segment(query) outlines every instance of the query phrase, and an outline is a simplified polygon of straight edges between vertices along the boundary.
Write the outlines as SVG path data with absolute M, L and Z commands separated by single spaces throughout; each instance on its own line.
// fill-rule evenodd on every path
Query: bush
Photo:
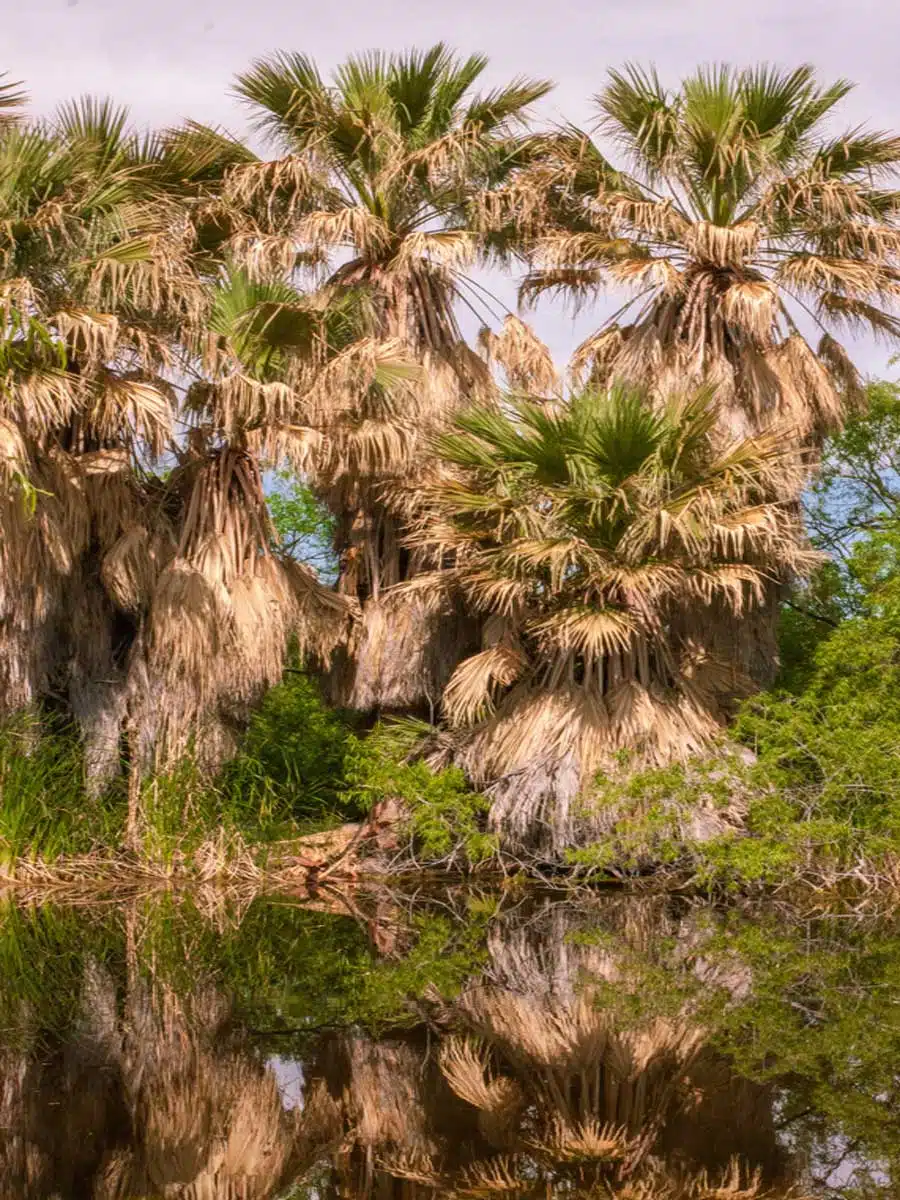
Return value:
M 380 723 L 367 735 L 347 715 L 328 709 L 314 681 L 297 669 L 288 669 L 284 682 L 270 691 L 251 720 L 237 755 L 210 781 L 190 754 L 169 770 L 146 779 L 141 787 L 142 849 L 149 861 L 169 863 L 189 855 L 212 835 L 234 836 L 245 845 L 262 845 L 365 816 L 379 801 L 394 797 L 408 817 L 404 832 L 423 860 L 459 865 L 482 863 L 496 852 L 496 840 L 482 831 L 488 802 L 468 788 L 463 773 L 455 768 L 434 772 L 423 761 L 412 761 L 413 751 L 431 727 L 414 721 Z M 10 862 L 22 856 L 50 860 L 64 854 L 116 849 L 122 842 L 127 804 L 125 780 L 117 779 L 104 795 L 93 800 L 86 789 L 82 746 L 70 727 L 19 720 L 0 731 L 0 856 Z
M 637 774 L 602 797 L 606 803 L 617 802 L 627 814 L 608 838 L 573 856 L 576 862 L 593 869 L 632 868 L 649 861 L 690 866 L 705 883 L 778 883 L 805 876 L 836 879 L 851 872 L 874 880 L 886 872 L 895 877 L 900 851 L 900 574 L 896 569 L 898 539 L 881 535 L 858 546 L 853 569 L 868 588 L 857 614 L 846 618 L 815 644 L 802 671 L 791 669 L 778 689 L 744 702 L 729 737 L 754 751 L 756 762 L 744 763 L 725 746 L 715 762 Z M 682 835 L 682 815 L 711 801 L 724 807 L 731 805 L 745 813 L 742 827 L 700 843 Z M 791 637 L 797 633 L 793 614 L 788 618 Z
M 486 798 L 470 789 L 461 770 L 453 767 L 434 772 L 423 761 L 409 761 L 410 755 L 431 729 L 421 721 L 395 721 L 379 724 L 365 739 L 357 738 L 349 745 L 346 766 L 344 800 L 369 812 L 381 800 L 398 799 L 408 814 L 407 835 L 423 859 L 448 865 L 476 865 L 490 859 L 497 851 L 497 838 L 484 832 L 484 821 L 489 805 Z
M 356 740 L 350 720 L 327 707 L 315 682 L 301 671 L 290 668 L 283 683 L 270 690 L 258 711 L 253 715 L 237 756 L 224 768 L 219 784 L 226 809 L 235 823 L 268 826 L 281 823 L 315 821 L 320 824 L 359 816 L 362 810 L 345 792 L 344 780 L 348 751 Z

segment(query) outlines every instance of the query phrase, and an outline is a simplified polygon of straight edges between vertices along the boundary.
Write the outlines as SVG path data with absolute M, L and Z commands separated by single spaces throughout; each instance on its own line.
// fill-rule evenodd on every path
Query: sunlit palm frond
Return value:
M 900 164 L 900 137 L 859 127 L 835 136 L 827 126 L 852 85 L 843 80 L 823 87 L 811 68 L 703 66 L 672 89 L 654 72 L 632 64 L 609 74 L 608 84 L 596 99 L 602 128 L 623 153 L 627 174 L 618 174 L 586 136 L 571 132 L 547 143 L 545 155 L 508 189 L 510 210 L 522 209 L 522 231 L 529 244 L 531 269 L 522 286 L 522 298 L 532 302 L 545 292 L 562 294 L 581 307 L 605 287 L 629 288 L 633 299 L 575 353 L 575 375 L 607 383 L 621 377 L 655 389 L 658 394 L 707 381 L 719 387 L 721 428 L 737 437 L 762 427 L 776 414 L 791 415 L 796 442 L 817 445 L 859 395 L 845 351 L 836 349 L 835 330 L 842 325 L 892 339 L 896 336 L 900 245 L 895 180 Z M 800 356 L 795 346 L 811 315 L 829 337 L 822 355 Z M 539 221 L 530 214 L 528 175 L 548 194 Z M 802 387 L 796 371 L 803 356 Z
M 462 662 L 445 693 L 444 714 L 452 725 L 472 729 L 470 767 L 481 780 L 496 772 L 524 769 L 529 754 L 574 755 L 587 771 L 627 747 L 654 763 L 696 751 L 714 734 L 723 715 L 721 694 L 702 696 L 678 665 L 687 645 L 702 645 L 726 615 L 738 623 L 764 604 L 768 586 L 810 569 L 809 555 L 790 502 L 795 456 L 779 432 L 722 444 L 717 425 L 717 395 L 709 388 L 654 403 L 648 393 L 622 384 L 607 391 L 585 390 L 549 411 L 529 400 L 510 396 L 495 410 L 475 409 L 456 418 L 456 430 L 437 444 L 460 475 L 427 489 L 428 513 L 412 540 L 454 548 L 453 582 L 474 605 L 505 622 L 502 640 Z

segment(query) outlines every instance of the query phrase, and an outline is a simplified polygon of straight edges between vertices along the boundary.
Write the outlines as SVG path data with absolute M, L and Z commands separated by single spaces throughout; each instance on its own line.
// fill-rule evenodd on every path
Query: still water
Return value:
M 587 897 L 483 889 L 421 895 L 324 893 L 313 903 L 211 896 L 142 898 L 109 906 L 0 905 L 0 1197 L 71 1200 L 342 1198 L 626 1197 L 630 1200 L 748 1200 L 752 1196 L 895 1197 L 900 1170 L 900 921 L 847 908 L 818 911 L 787 905 L 717 908 L 664 897 L 609 894 Z

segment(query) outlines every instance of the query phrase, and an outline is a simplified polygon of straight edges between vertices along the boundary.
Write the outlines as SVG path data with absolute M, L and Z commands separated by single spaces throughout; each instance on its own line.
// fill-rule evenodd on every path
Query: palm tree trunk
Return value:
M 457 603 L 446 611 L 436 612 L 420 600 L 410 596 L 392 597 L 371 597 L 363 603 L 361 619 L 351 647 L 335 655 L 326 683 L 331 703 L 365 712 L 399 712 L 418 713 L 432 721 L 437 716 L 444 688 L 458 663 L 477 648 L 477 622 Z

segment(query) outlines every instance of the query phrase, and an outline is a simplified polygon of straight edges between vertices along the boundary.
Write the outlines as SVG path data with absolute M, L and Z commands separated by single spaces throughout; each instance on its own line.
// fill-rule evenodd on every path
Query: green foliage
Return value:
M 92 798 L 85 789 L 82 747 L 74 730 L 66 724 L 25 714 L 0 728 L 0 861 L 11 863 L 17 858 L 52 859 L 63 853 L 76 854 L 89 852 L 101 845 L 118 844 L 123 823 L 121 797 L 111 796 Z
M 821 465 L 804 499 L 806 522 L 814 545 L 829 555 L 829 561 L 806 583 L 797 585 L 782 615 L 780 641 L 782 668 L 779 684 L 792 692 L 801 689 L 809 677 L 816 649 L 845 617 L 863 615 L 868 609 L 871 595 L 896 569 L 897 547 L 900 543 L 900 384 L 892 381 L 873 381 L 866 387 L 866 403 L 826 444 Z
M 805 583 L 795 585 L 780 614 L 779 641 L 779 655 L 780 659 L 779 686 L 792 690 L 801 689 L 812 668 L 817 648 L 834 630 L 846 614 L 848 595 L 848 576 L 833 562 L 827 562 Z
M 308 348 L 313 341 L 319 324 L 318 315 L 301 294 L 283 280 L 252 280 L 246 270 L 231 270 L 223 273 L 213 292 L 213 302 L 208 322 L 209 330 L 225 341 L 250 375 L 264 383 L 279 378 L 285 367 L 285 356 L 288 351 Z
M 900 987 L 900 945 L 895 922 L 854 919 L 849 912 L 802 920 L 788 909 L 772 913 L 753 913 L 749 921 L 732 912 L 709 948 L 711 957 L 727 956 L 742 964 L 754 982 L 745 1001 L 724 1007 L 716 1019 L 715 1041 L 744 1075 L 761 1080 L 781 1080 L 780 1120 L 803 1159 L 806 1148 L 828 1146 L 838 1161 L 842 1147 L 854 1147 L 858 1163 L 879 1164 L 882 1184 L 900 1175 L 900 1122 L 898 1118 L 896 1062 L 900 1049 L 900 1008 L 888 1001 Z M 893 1189 L 874 1186 L 869 1194 L 893 1194 Z
M 409 816 L 406 832 L 422 860 L 460 866 L 482 863 L 497 853 L 496 839 L 483 831 L 488 801 L 468 788 L 463 773 L 455 768 L 433 771 L 413 754 L 431 727 L 415 721 L 383 722 L 367 733 L 355 727 L 349 715 L 328 708 L 315 682 L 297 668 L 288 669 L 283 683 L 271 690 L 251 719 L 236 756 L 211 780 L 190 753 L 168 771 L 145 779 L 140 792 L 142 855 L 157 863 L 182 863 L 212 835 L 255 848 L 362 817 L 380 801 L 394 799 Z M 122 843 L 127 801 L 121 778 L 96 800 L 86 792 L 82 745 L 73 732 L 22 721 L 0 730 L 0 856 L 9 862 L 21 857 L 51 860 L 61 855 L 114 849 Z
M 356 1003 L 368 1024 L 377 1027 L 414 1023 L 420 1018 L 411 1002 L 432 988 L 445 1000 L 454 998 L 475 969 L 486 959 L 486 927 L 495 907 L 472 904 L 468 908 L 468 919 L 463 923 L 429 912 L 417 914 L 412 921 L 412 945 L 400 960 L 382 960 L 375 963 L 360 984 Z
M 380 723 L 365 739 L 355 739 L 347 754 L 344 799 L 369 811 L 382 800 L 397 799 L 409 813 L 409 833 L 420 857 L 429 861 L 442 861 L 448 866 L 458 863 L 479 864 L 491 858 L 497 851 L 497 839 L 483 831 L 484 819 L 490 804 L 485 797 L 469 789 L 462 771 L 455 767 L 433 772 L 424 761 L 409 761 L 409 757 L 430 727 L 420 722 L 406 720 Z
M 37 1029 L 49 1035 L 70 1027 L 75 1011 L 74 998 L 81 994 L 88 955 L 94 964 L 120 965 L 124 958 L 121 932 L 109 918 L 109 910 L 87 910 L 51 905 L 24 908 L 7 899 L 0 903 L 0 1027 L 5 1044 L 28 1044 Z
M 335 522 L 332 514 L 314 495 L 311 489 L 287 469 L 274 473 L 268 482 L 266 501 L 273 523 L 281 541 L 283 551 L 314 567 L 324 581 L 333 581 L 337 575 L 337 562 L 333 547 Z
M 570 864 L 583 871 L 629 874 L 678 864 L 684 857 L 687 832 L 701 805 L 714 811 L 727 809 L 733 800 L 733 789 L 739 776 L 740 765 L 736 759 L 718 759 L 693 762 L 689 771 L 680 765 L 643 771 L 614 778 L 601 774 L 583 801 L 584 810 L 598 809 L 617 813 L 617 819 L 607 835 L 588 845 L 567 851 L 566 858 Z
M 844 429 L 829 439 L 820 470 L 813 481 L 806 499 L 807 520 L 816 543 L 835 557 L 839 564 L 845 565 L 861 535 L 881 533 L 900 517 L 900 383 L 892 381 L 874 381 L 867 386 L 865 407 L 847 422 Z
M 205 839 L 220 832 L 256 844 L 294 836 L 311 827 L 321 828 L 358 815 L 360 810 L 344 797 L 344 759 L 355 734 L 343 716 L 327 708 L 314 682 L 297 669 L 289 669 L 282 684 L 271 690 L 251 719 L 237 753 L 217 778 L 210 779 L 190 753 L 168 771 L 155 774 L 142 783 L 140 800 L 143 852 L 149 860 L 169 862 L 192 851 Z M 8 862 L 21 857 L 51 860 L 61 855 L 114 849 L 121 844 L 127 803 L 124 780 L 118 778 L 100 795 L 93 798 L 86 787 L 83 746 L 71 727 L 36 718 L 22 718 L 0 729 L 0 856 Z
M 859 545 L 853 556 L 869 589 L 857 615 L 845 619 L 816 644 L 807 663 L 791 672 L 791 686 L 752 698 L 742 706 L 729 736 L 754 751 L 756 761 L 748 764 L 724 749 L 713 763 L 677 767 L 665 772 L 644 772 L 600 795 L 605 804 L 618 803 L 624 815 L 608 839 L 573 856 L 574 861 L 599 869 L 678 861 L 692 866 L 702 881 L 713 883 L 778 883 L 805 876 L 835 878 L 858 869 L 872 879 L 895 870 L 900 842 L 900 579 L 895 570 L 898 542 L 887 533 Z M 734 804 L 747 815 L 740 829 L 700 843 L 683 832 L 682 815 L 708 805 Z
M 344 793 L 345 761 L 357 738 L 347 718 L 326 706 L 316 683 L 299 669 L 289 667 L 281 684 L 270 690 L 252 717 L 236 754 L 213 780 L 207 779 L 190 754 L 169 771 L 149 778 L 142 789 L 142 806 L 144 850 L 150 859 L 170 861 L 175 855 L 185 855 L 217 831 L 256 847 L 334 825 L 361 815 L 360 807 Z
M 222 911 L 213 923 L 187 899 L 162 894 L 128 911 L 136 967 L 144 977 L 163 984 L 187 998 L 202 985 L 215 984 L 233 1002 L 237 1019 L 254 1030 L 264 1046 L 270 1033 L 272 1048 L 282 1053 L 313 1032 L 363 1023 L 378 1030 L 416 1022 L 415 1002 L 429 987 L 448 1000 L 484 959 L 486 928 L 496 906 L 472 900 L 464 922 L 421 905 L 408 921 L 393 919 L 399 944 L 389 958 L 374 957 L 365 929 L 347 916 L 314 911 L 289 903 L 255 902 L 245 911 Z M 26 1041 L 36 1033 L 57 1037 L 72 1027 L 88 964 L 107 966 L 121 990 L 127 986 L 125 911 L 120 909 L 83 910 L 52 905 L 26 910 L 8 902 L 0 907 L 0 1026 L 7 1040 Z M 296 1033 L 296 1042 L 284 1041 L 284 1033 Z
M 250 722 L 238 755 L 224 769 L 219 784 L 241 828 L 251 822 L 270 823 L 351 816 L 359 814 L 359 808 L 345 795 L 344 780 L 348 750 L 355 739 L 347 719 L 325 705 L 315 682 L 297 668 L 289 668 L 283 683 L 270 690 Z

